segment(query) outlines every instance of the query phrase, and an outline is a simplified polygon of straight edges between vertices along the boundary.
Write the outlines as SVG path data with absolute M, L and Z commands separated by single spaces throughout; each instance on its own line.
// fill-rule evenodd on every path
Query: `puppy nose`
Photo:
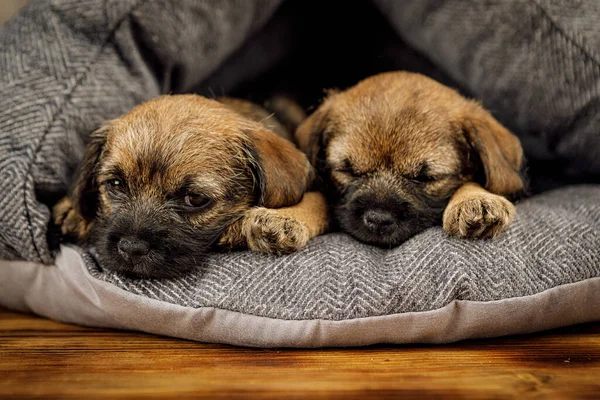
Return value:
M 149 243 L 143 240 L 137 238 L 127 237 L 121 237 L 117 245 L 118 252 L 125 260 L 129 260 L 133 261 L 138 259 L 148 254 L 150 249 Z
M 363 215 L 363 221 L 366 226 L 372 231 L 381 234 L 389 232 L 394 224 L 395 224 L 396 220 L 392 213 L 384 210 L 375 209 L 366 211 Z

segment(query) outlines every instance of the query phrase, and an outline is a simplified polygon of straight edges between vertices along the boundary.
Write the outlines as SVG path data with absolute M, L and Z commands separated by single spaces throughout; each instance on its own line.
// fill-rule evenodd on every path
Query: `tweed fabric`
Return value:
M 270 257 L 248 252 L 237 252 L 211 256 L 190 274 L 176 279 L 131 279 L 103 270 L 93 263 L 89 265 L 92 275 L 135 294 L 188 307 L 211 307 L 271 318 L 301 320 L 313 319 L 340 320 L 439 309 L 455 300 L 488 301 L 532 295 L 551 288 L 600 276 L 600 185 L 559 189 L 528 200 L 518 205 L 518 218 L 504 236 L 492 241 L 469 241 L 450 238 L 439 228 L 431 229 L 416 236 L 398 248 L 386 250 L 358 243 L 344 234 L 331 234 L 314 239 L 307 248 L 295 254 L 281 257 Z

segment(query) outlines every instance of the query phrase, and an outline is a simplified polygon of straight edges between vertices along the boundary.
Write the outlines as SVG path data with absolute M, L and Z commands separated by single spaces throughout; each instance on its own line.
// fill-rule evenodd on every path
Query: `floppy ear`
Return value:
M 328 118 L 327 117 L 327 111 L 321 107 L 312 114 L 299 125 L 295 133 L 295 140 L 298 146 L 307 156 L 311 164 L 319 170 L 321 169 L 319 163 L 326 160 L 320 160 L 323 156 L 324 147 L 326 146 L 326 130 Z
M 462 129 L 470 146 L 477 152 L 484 170 L 485 182 L 481 182 L 482 186 L 490 192 L 503 195 L 513 194 L 523 189 L 524 185 L 520 172 L 523 161 L 523 151 L 519 139 L 498 122 L 494 117 L 480 107 L 474 105 L 470 113 L 462 118 Z
M 56 225 L 60 226 L 60 230 L 64 237 L 78 241 L 85 240 L 96 216 L 99 201 L 98 196 L 98 189 L 95 177 L 96 168 L 104 147 L 108 130 L 107 124 L 91 134 L 89 140 L 84 156 L 79 166 L 75 181 L 71 188 L 70 194 L 58 202 L 53 208 L 54 221 Z
M 80 164 L 72 190 L 70 195 L 74 209 L 84 220 L 91 221 L 96 217 L 99 204 L 98 189 L 98 185 L 96 179 L 96 173 L 97 165 L 103 152 L 110 125 L 107 123 L 90 135 L 85 154 Z
M 254 130 L 245 131 L 251 142 L 247 154 L 255 180 L 258 184 L 258 205 L 270 208 L 277 208 L 298 204 L 314 180 L 314 172 L 306 157 L 293 143 L 278 136 L 274 133 L 264 128 L 258 128 Z

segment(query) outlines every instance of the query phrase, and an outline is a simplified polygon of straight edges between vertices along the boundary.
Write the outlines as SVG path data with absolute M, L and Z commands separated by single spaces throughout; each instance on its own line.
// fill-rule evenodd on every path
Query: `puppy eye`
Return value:
M 348 159 L 344 159 L 341 166 L 337 168 L 337 172 L 344 173 L 356 178 L 360 177 L 362 174 L 358 173 Z
M 200 209 L 206 207 L 211 201 L 212 200 L 208 197 L 203 195 L 190 193 L 191 194 L 187 194 L 184 198 L 184 202 L 186 206 L 192 208 L 196 209 Z
M 419 183 L 428 183 L 436 180 L 436 178 L 428 173 L 429 171 L 429 167 L 427 163 L 423 163 L 418 170 L 412 177 L 408 178 L 412 181 Z
M 427 183 L 437 180 L 433 176 L 425 174 L 418 174 L 418 175 L 412 178 L 411 180 L 421 183 Z
M 114 179 L 110 179 L 105 182 L 106 187 L 112 192 L 116 192 L 121 191 L 124 189 L 124 184 L 122 180 L 115 178 Z

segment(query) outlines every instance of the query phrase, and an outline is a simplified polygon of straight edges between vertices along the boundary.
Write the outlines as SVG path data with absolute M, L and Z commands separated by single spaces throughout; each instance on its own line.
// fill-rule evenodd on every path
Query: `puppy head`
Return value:
M 161 277 L 174 276 L 195 265 L 198 257 L 208 250 L 228 226 L 241 216 L 250 206 L 281 207 L 297 203 L 310 183 L 311 169 L 304 155 L 289 142 L 280 138 L 260 124 L 249 120 L 218 102 L 194 95 L 161 97 L 138 106 L 125 116 L 110 122 L 93 134 L 72 193 L 73 207 L 91 226 L 88 239 L 94 244 L 103 265 L 111 269 L 142 276 Z
M 460 96 L 457 92 L 421 75 L 403 72 L 396 72 L 374 76 L 343 92 L 330 94 L 323 103 L 296 131 L 296 141 L 326 180 L 338 222 L 345 231 L 362 241 L 383 246 L 394 246 L 425 229 L 441 223 L 443 211 L 454 191 L 465 182 L 476 181 L 493 193 L 508 194 L 519 191 L 523 186 L 519 173 L 522 161 L 522 151 L 519 141 L 479 105 Z

